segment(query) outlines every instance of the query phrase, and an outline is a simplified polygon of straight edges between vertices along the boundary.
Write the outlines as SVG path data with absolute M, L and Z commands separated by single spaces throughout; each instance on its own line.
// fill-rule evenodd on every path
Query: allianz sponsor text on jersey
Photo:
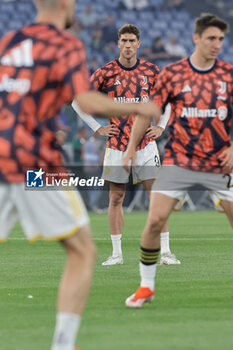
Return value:
M 212 118 L 219 117 L 220 120 L 225 120 L 228 114 L 228 109 L 224 106 L 222 106 L 217 109 L 201 109 L 189 107 L 190 108 L 184 107 L 183 108 L 181 118 L 188 118 L 192 117 L 203 118 Z

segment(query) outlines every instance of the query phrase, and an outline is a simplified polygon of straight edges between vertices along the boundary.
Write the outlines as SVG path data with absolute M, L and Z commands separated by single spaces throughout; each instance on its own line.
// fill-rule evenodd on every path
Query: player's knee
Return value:
M 97 254 L 97 250 L 95 245 L 92 240 L 91 235 L 86 235 L 85 239 L 82 239 L 82 243 L 81 246 L 83 259 L 87 264 L 91 264 L 91 265 L 95 262 Z
M 122 205 L 124 198 L 124 193 L 122 192 L 113 192 L 112 194 L 111 192 L 110 199 L 110 205 L 113 206 L 117 206 Z
M 86 249 L 88 252 L 88 257 L 91 263 L 94 263 L 97 257 L 97 250 L 96 246 L 91 239 L 88 243 L 88 247 L 87 245 Z
M 82 228 L 73 236 L 64 241 L 63 243 L 66 249 L 68 256 L 73 259 L 81 259 L 84 264 L 91 265 L 95 262 L 97 254 L 97 250 L 95 245 L 92 240 L 91 234 L 89 226 L 85 226 L 87 227 Z
M 154 214 L 154 213 L 150 215 L 149 214 L 148 221 L 148 225 L 151 232 L 158 232 L 160 233 L 166 221 L 166 218 L 162 215 Z

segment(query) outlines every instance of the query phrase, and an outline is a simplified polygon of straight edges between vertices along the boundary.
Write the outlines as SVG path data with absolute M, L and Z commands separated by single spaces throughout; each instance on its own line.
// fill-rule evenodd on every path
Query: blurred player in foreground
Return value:
M 96 90 L 105 93 L 116 101 L 122 101 L 126 103 L 137 102 L 147 103 L 151 95 L 158 77 L 159 71 L 157 66 L 147 61 L 137 58 L 137 51 L 140 46 L 140 31 L 137 26 L 130 24 L 126 24 L 119 29 L 118 34 L 118 46 L 120 50 L 120 57 L 100 68 L 92 75 L 91 80 Z M 126 188 L 126 184 L 129 180 L 129 175 L 122 166 L 124 153 L 130 138 L 131 131 L 135 118 L 134 114 L 129 117 L 123 116 L 119 119 L 112 117 L 109 126 L 102 126 L 90 116 L 83 116 L 79 113 L 82 118 L 93 130 L 104 136 L 108 136 L 106 148 L 102 178 L 110 183 L 108 215 L 112 245 L 112 255 L 105 261 L 101 264 L 104 266 L 123 264 L 123 258 L 121 241 L 124 222 L 123 203 L 125 196 Z M 137 154 L 136 167 L 132 169 L 133 181 L 134 184 L 141 183 L 149 196 L 160 162 L 159 154 L 155 140 L 161 135 L 165 128 L 170 115 L 169 105 L 167 111 L 158 125 L 154 126 L 150 125 L 150 121 L 148 121 L 148 128 L 142 136 L 141 140 L 137 148 Z M 161 232 L 161 264 L 171 265 L 172 264 L 181 264 L 175 255 L 171 253 L 169 245 L 169 239 L 168 222 L 166 222 Z M 77 108 L 73 102 L 74 109 L 78 112 Z
M 89 77 L 86 65 L 85 51 L 82 42 L 62 30 L 72 24 L 75 5 L 75 0 L 37 0 L 38 15 L 35 23 L 24 27 L 20 30 L 7 34 L 0 42 L 0 225 L 1 229 L 0 240 L 5 242 L 13 225 L 19 217 L 26 237 L 31 241 L 41 237 L 46 240 L 60 240 L 67 253 L 67 261 L 61 282 L 58 299 L 56 327 L 52 346 L 52 350 L 73 350 L 82 312 L 88 295 L 96 253 L 96 249 L 92 241 L 89 220 L 85 207 L 77 191 L 25 191 L 25 169 L 39 169 L 36 174 L 40 176 L 43 167 L 54 165 L 58 167 L 62 165 L 62 158 L 56 140 L 56 118 L 62 106 L 66 103 L 70 103 L 74 96 L 81 110 L 88 113 L 106 116 L 136 113 L 153 117 L 159 114 L 156 105 L 151 102 L 145 106 L 141 104 L 127 104 L 115 103 L 104 95 L 94 91 L 89 91 Z
M 146 302 L 150 302 L 154 296 L 154 289 L 156 270 L 156 265 L 160 249 L 160 231 L 177 201 L 184 197 L 186 190 L 197 184 L 202 185 L 221 200 L 221 205 L 225 211 L 232 226 L 233 226 L 233 192 L 229 190 L 232 185 L 230 172 L 233 166 L 233 145 L 230 138 L 230 128 L 232 121 L 232 114 L 231 107 L 233 103 L 233 66 L 217 58 L 222 46 L 225 34 L 228 30 L 228 24 L 221 19 L 211 14 L 203 14 L 200 18 L 196 18 L 193 39 L 196 48 L 191 56 L 164 68 L 160 75 L 156 86 L 154 100 L 163 111 L 169 101 L 172 107 L 172 114 L 169 121 L 169 138 L 165 148 L 165 158 L 157 179 L 152 188 L 148 219 L 141 240 L 141 247 L 140 268 L 141 284 L 138 290 L 126 300 L 126 305 L 130 307 L 139 308 Z M 137 118 L 133 127 L 132 134 L 124 160 L 124 165 L 127 170 L 129 159 L 134 163 L 136 156 L 135 150 L 146 128 L 146 122 Z

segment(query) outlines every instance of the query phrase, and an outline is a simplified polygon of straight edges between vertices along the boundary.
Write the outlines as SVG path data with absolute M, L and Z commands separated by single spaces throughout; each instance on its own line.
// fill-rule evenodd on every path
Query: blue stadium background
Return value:
M 181 1 L 181 6 L 177 7 L 171 7 L 165 5 L 170 1 L 162 0 L 148 0 L 148 6 L 144 9 L 140 10 L 119 10 L 121 0 L 78 0 L 76 8 L 76 17 L 80 18 L 85 11 L 86 5 L 91 5 L 93 11 L 98 17 L 100 26 L 104 24 L 106 15 L 112 15 L 115 20 L 116 29 L 126 23 L 132 23 L 140 26 L 142 43 L 141 50 L 151 45 L 153 38 L 161 35 L 166 43 L 171 34 L 175 34 L 178 38 L 179 42 L 186 50 L 187 54 L 191 53 L 193 47 L 191 37 L 193 29 L 194 18 L 202 12 L 213 12 L 223 17 L 231 23 L 233 29 L 233 0 L 200 0 L 196 1 L 188 0 Z M 23 1 L 8 1 L 0 0 L 0 38 L 9 31 L 13 30 L 33 21 L 36 15 L 36 11 L 33 0 Z M 85 43 L 87 50 L 88 62 L 96 54 L 99 66 L 106 63 L 102 52 L 96 52 L 91 45 L 91 33 L 94 27 L 84 27 L 80 35 Z M 233 39 L 231 33 L 225 40 L 222 52 L 220 57 L 228 62 L 233 63 Z M 117 46 L 115 50 L 108 55 L 109 60 L 115 58 L 118 53 Z M 163 61 L 162 65 L 169 63 Z M 118 39 L 113 37 L 113 41 Z M 161 62 L 157 63 L 161 66 Z
M 139 51 L 139 56 L 144 54 L 145 50 L 152 47 L 154 38 L 162 37 L 165 45 L 168 42 L 170 35 L 174 35 L 178 38 L 178 43 L 183 46 L 188 56 L 191 55 L 193 48 L 192 38 L 194 19 L 203 12 L 210 12 L 222 17 L 230 23 L 231 28 L 233 28 L 233 0 L 146 0 L 146 5 L 143 9 L 137 10 L 138 9 L 129 10 L 124 8 L 124 0 L 79 0 L 77 3 L 75 16 L 77 20 L 72 30 L 73 34 L 79 36 L 85 43 L 89 68 L 91 72 L 115 58 L 118 57 L 119 53 L 117 45 L 117 29 L 126 23 L 130 23 L 138 25 L 141 31 L 141 47 Z M 9 31 L 17 29 L 23 25 L 31 23 L 36 16 L 36 9 L 33 0 L 19 0 L 15 1 L 7 0 L 0 0 L 0 38 Z M 83 123 L 79 118 L 78 123 L 74 112 L 70 106 L 65 106 L 60 116 L 60 121 L 65 135 L 60 138 L 69 163 L 73 163 L 73 140 Z M 134 209 L 140 202 L 139 209 L 145 209 L 148 203 L 145 197 L 138 190 L 135 197 L 132 188 L 131 193 L 126 197 L 125 204 L 129 210 Z M 233 64 L 233 35 L 231 34 L 226 36 L 220 58 Z M 197 191 L 196 198 L 188 198 L 187 205 L 188 209 L 203 208 L 211 204 L 206 193 L 200 195 Z M 107 195 L 101 197 L 95 193 L 96 201 L 95 208 L 102 208 L 107 206 L 106 199 Z M 91 15 L 93 18 L 93 23 L 85 23 L 87 5 L 91 6 Z M 171 60 L 156 60 L 156 64 L 161 68 L 175 59 Z M 113 24 L 109 27 L 106 27 L 106 18 L 112 17 Z M 161 154 L 166 139 L 162 137 L 159 143 Z M 102 149 L 103 151 L 105 140 L 101 137 Z M 90 138 L 92 130 L 88 129 L 88 137 Z M 133 2 L 138 3 L 143 0 L 132 0 Z M 101 125 L 106 121 L 100 120 Z M 89 199 L 85 198 L 87 205 Z M 89 148 L 93 146 L 90 142 Z M 97 149 L 101 150 L 99 144 Z M 146 58 L 150 61 L 150 56 Z

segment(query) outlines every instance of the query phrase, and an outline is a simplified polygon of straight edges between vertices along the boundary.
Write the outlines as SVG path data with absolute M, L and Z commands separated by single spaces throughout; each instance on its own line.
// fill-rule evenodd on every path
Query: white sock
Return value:
M 161 251 L 161 255 L 164 254 L 171 253 L 169 245 L 169 232 L 162 232 L 160 235 L 160 239 Z
M 62 313 L 57 313 L 56 318 L 56 325 L 54 335 L 53 342 L 51 350 L 72 350 L 75 346 L 76 337 L 79 329 L 81 320 L 81 316 L 69 313 L 65 313 L 61 312 Z
M 140 261 L 139 266 L 141 281 L 140 286 L 142 287 L 146 287 L 150 288 L 151 291 L 153 291 L 155 286 L 156 265 L 157 264 L 150 265 L 146 265 L 141 262 Z
M 122 252 L 121 245 L 122 234 L 118 235 L 111 235 L 112 245 L 113 249 L 112 254 L 114 256 L 118 255 L 122 256 Z

